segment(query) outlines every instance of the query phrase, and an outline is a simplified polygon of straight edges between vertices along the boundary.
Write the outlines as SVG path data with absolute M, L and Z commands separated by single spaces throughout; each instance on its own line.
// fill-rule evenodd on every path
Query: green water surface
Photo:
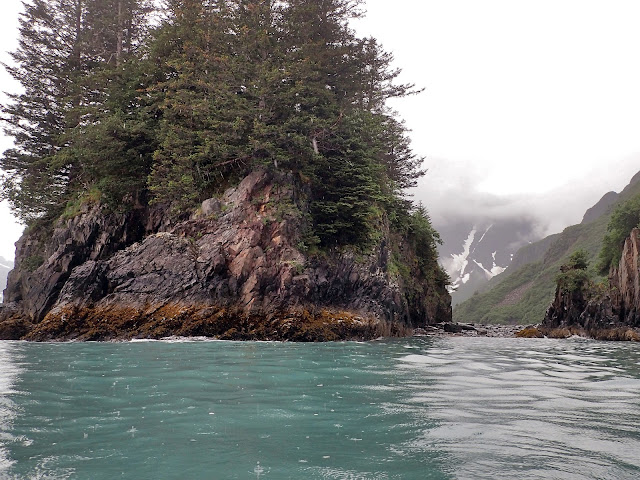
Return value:
M 640 346 L 636 344 L 526 339 L 416 338 L 365 343 L 298 344 L 286 343 L 246 343 L 201 341 L 37 344 L 18 342 L 0 342 L 0 479 L 452 479 L 640 479 Z

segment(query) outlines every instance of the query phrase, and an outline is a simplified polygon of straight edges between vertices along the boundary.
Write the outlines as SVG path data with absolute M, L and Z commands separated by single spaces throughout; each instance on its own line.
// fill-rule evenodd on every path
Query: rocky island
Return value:
M 29 227 L 17 244 L 15 267 L 9 276 L 0 313 L 0 338 L 35 340 L 106 340 L 176 336 L 313 341 L 401 335 L 420 327 L 451 320 L 448 278 L 437 263 L 436 245 L 439 239 L 424 208 L 408 199 L 405 193 L 423 173 L 421 160 L 411 150 L 405 126 L 386 105 L 387 99 L 415 94 L 413 86 L 394 83 L 399 71 L 391 67 L 392 57 L 372 39 L 357 38 L 347 21 L 360 15 L 355 1 L 331 0 L 327 2 L 240 2 L 233 9 L 207 2 L 166 2 L 159 26 L 152 23 L 145 1 L 131 1 L 115 12 L 93 1 L 79 23 L 28 4 L 22 19 L 20 48 L 12 54 L 17 66 L 9 71 L 24 89 L 1 107 L 17 145 L 3 154 L 0 165 L 7 174 L 1 194 Z
M 556 277 L 556 292 L 541 324 L 521 331 L 519 336 L 543 336 L 564 338 L 575 335 L 604 340 L 629 340 L 640 341 L 640 228 L 640 192 L 617 205 L 611 214 L 604 237 L 596 244 L 600 249 L 595 262 L 591 262 L 593 256 L 585 249 L 575 250 L 562 265 Z
M 450 302 L 442 279 L 430 279 L 417 266 L 415 248 L 384 225 L 380 241 L 366 254 L 338 250 L 309 255 L 301 244 L 305 227 L 301 217 L 305 201 L 291 174 L 278 177 L 258 169 L 217 199 L 207 200 L 191 217 L 173 225 L 166 224 L 161 209 L 143 209 L 125 214 L 104 214 L 100 205 L 88 206 L 75 218 L 58 222 L 50 238 L 43 239 L 27 234 L 18 243 L 17 268 L 11 272 L 1 313 L 0 335 L 4 338 L 23 338 L 33 340 L 69 339 L 94 340 L 167 337 L 172 335 L 211 336 L 227 339 L 260 339 L 308 341 L 365 338 L 405 333 L 410 329 L 450 319 Z M 47 256 L 44 263 L 32 271 L 28 262 L 37 255 Z M 410 269 L 408 277 L 397 273 L 398 258 L 404 259 L 401 268 Z

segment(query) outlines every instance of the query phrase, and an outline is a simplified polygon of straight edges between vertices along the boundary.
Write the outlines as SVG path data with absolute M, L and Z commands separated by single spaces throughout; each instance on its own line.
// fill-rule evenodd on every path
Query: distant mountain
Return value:
M 609 192 L 595 205 L 585 213 L 582 223 L 568 227 L 562 233 L 552 235 L 522 248 L 516 253 L 508 270 L 503 274 L 493 279 L 484 286 L 481 291 L 456 307 L 453 312 L 454 321 L 472 323 L 538 323 L 542 321 L 546 310 L 553 298 L 555 290 L 555 278 L 561 265 L 573 251 L 583 248 L 588 252 L 593 264 L 598 256 L 611 214 L 615 207 L 640 192 L 640 171 L 621 193 Z
M 597 204 L 587 210 L 585 214 L 581 223 L 584 224 L 592 222 L 596 220 L 601 216 L 607 213 L 611 207 L 615 204 L 619 197 L 618 193 L 612 191 L 605 194 L 600 200 Z
M 3 292 L 6 286 L 7 276 L 10 270 L 12 270 L 14 265 L 12 261 L 9 261 L 0 256 L 0 303 L 2 302 L 3 296 Z
M 520 219 L 479 219 L 474 222 L 466 220 L 462 220 L 437 227 L 444 243 L 439 250 L 441 261 L 451 278 L 453 287 L 452 298 L 453 305 L 460 303 L 471 297 L 475 291 L 485 286 L 488 281 L 505 271 L 511 264 L 515 254 L 520 247 L 540 238 L 536 231 L 536 223 L 532 220 Z

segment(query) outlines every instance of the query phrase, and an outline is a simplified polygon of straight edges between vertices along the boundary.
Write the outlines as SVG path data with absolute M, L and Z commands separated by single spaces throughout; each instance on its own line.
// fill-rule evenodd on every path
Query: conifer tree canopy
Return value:
M 4 176 L 2 197 L 9 200 L 15 213 L 27 222 L 59 216 L 67 204 L 81 201 L 91 192 L 112 208 L 135 208 L 150 202 L 165 203 L 184 213 L 256 167 L 295 172 L 308 185 L 314 236 L 325 246 L 355 245 L 365 247 L 373 240 L 384 222 L 419 239 L 426 249 L 424 258 L 435 263 L 434 244 L 438 239 L 423 208 L 415 208 L 404 193 L 423 174 L 422 159 L 413 154 L 405 125 L 387 105 L 387 99 L 415 94 L 414 86 L 395 83 L 400 71 L 392 67 L 393 58 L 372 38 L 359 38 L 349 26 L 349 21 L 362 15 L 361 0 L 167 0 L 157 12 L 148 0 L 27 0 L 21 20 L 20 43 L 7 70 L 22 85 L 22 93 L 12 94 L 2 108 L 5 130 L 14 140 L 15 147 L 4 152 L 0 161 Z

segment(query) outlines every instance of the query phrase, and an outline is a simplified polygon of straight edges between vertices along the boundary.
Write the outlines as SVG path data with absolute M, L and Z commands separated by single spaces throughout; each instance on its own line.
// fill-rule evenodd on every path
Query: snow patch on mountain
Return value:
M 483 239 L 484 239 L 486 235 L 493 226 L 493 224 L 491 224 L 485 231 L 478 242 L 479 243 L 481 243 Z
M 488 280 L 505 271 L 507 267 L 502 267 L 498 265 L 494 262 L 492 268 L 488 270 L 480 261 L 473 260 L 476 265 L 482 270 Z
M 477 230 L 474 225 L 463 245 L 463 251 L 459 254 L 451 254 L 451 262 L 449 268 L 450 274 L 457 274 L 458 276 L 453 281 L 451 286 L 453 291 L 461 284 L 467 283 L 471 275 L 465 272 L 469 263 L 469 256 L 471 252 L 471 247 L 473 244 Z

